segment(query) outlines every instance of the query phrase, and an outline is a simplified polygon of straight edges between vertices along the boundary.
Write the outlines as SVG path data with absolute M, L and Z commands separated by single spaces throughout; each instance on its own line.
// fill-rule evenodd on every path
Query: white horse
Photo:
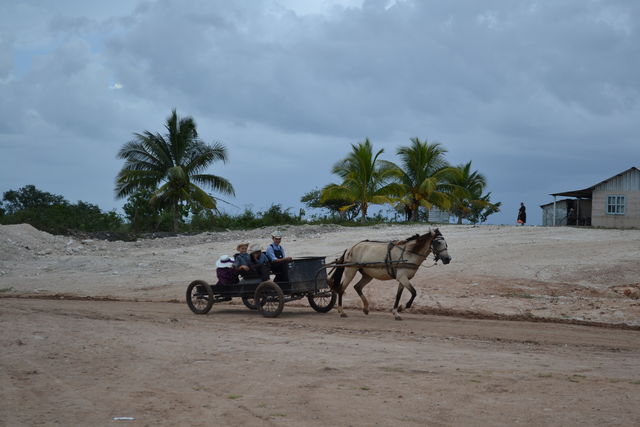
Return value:
M 342 295 L 355 276 L 356 272 L 360 272 L 362 276 L 354 287 L 363 302 L 363 313 L 369 314 L 369 303 L 361 290 L 373 279 L 384 280 L 398 280 L 398 288 L 394 306 L 392 313 L 396 320 L 401 320 L 399 313 L 404 309 L 410 308 L 416 296 L 416 291 L 410 281 L 416 273 L 419 267 L 429 254 L 433 251 L 436 262 L 441 259 L 444 264 L 448 264 L 451 260 L 447 250 L 447 243 L 438 228 L 421 235 L 417 234 L 405 240 L 388 242 L 370 241 L 366 240 L 358 243 L 344 252 L 341 258 L 334 262 L 338 265 L 330 277 L 330 283 L 333 291 L 338 294 L 338 311 L 341 317 L 347 317 L 342 308 Z M 405 306 L 399 305 L 400 298 L 404 287 L 411 291 L 411 297 Z

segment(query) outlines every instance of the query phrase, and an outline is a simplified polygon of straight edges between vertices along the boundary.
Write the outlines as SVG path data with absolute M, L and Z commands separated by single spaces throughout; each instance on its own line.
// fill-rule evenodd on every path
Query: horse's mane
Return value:
M 437 227 L 436 229 L 432 230 L 431 229 L 426 233 L 421 235 L 417 233 L 403 240 L 391 241 L 392 242 L 386 241 L 368 240 L 364 240 L 358 243 L 366 242 L 379 243 L 391 243 L 395 245 L 403 245 L 415 240 L 416 243 L 412 251 L 420 251 L 425 247 L 431 236 L 436 237 L 442 234 Z
M 415 240 L 416 242 L 412 251 L 419 252 L 429 243 L 433 233 L 433 237 L 438 236 L 440 233 L 438 229 L 430 230 L 426 233 L 422 235 L 418 234 L 413 235 L 406 239 L 395 242 L 396 245 L 402 245 L 410 242 Z

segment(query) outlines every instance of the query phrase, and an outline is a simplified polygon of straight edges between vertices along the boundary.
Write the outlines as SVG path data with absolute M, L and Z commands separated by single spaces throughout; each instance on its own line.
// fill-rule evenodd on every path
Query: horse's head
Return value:
M 440 259 L 444 264 L 449 264 L 452 258 L 448 253 L 448 249 L 447 244 L 443 236 L 437 228 L 431 232 L 435 234 L 431 242 L 431 249 L 434 255 L 436 263 Z

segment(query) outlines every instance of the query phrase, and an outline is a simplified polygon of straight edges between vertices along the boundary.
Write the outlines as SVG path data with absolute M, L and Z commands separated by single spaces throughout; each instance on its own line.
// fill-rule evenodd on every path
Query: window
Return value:
M 625 205 L 625 196 L 619 196 L 607 196 L 607 211 L 606 209 L 607 214 L 618 215 L 624 215 Z

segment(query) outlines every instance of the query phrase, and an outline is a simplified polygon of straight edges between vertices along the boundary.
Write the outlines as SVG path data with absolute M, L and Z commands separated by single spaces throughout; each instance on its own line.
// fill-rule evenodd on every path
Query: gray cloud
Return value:
M 365 1 L 361 6 L 340 7 L 339 2 L 320 10 L 317 2 L 306 5 L 307 9 L 290 10 L 299 2 L 251 1 L 196 1 L 161 0 L 141 3 L 119 2 L 110 8 L 78 1 L 64 3 L 54 10 L 48 2 L 0 6 L 0 116 L 1 190 L 31 183 L 59 182 L 57 189 L 44 189 L 96 202 L 106 208 L 120 204 L 112 200 L 112 181 L 119 167 L 114 153 L 133 133 L 146 129 L 159 131 L 170 109 L 177 106 L 179 114 L 194 115 L 205 140 L 221 140 L 229 146 L 232 163 L 219 169 L 238 187 L 236 204 L 265 207 L 272 201 L 294 206 L 303 192 L 332 181 L 330 165 L 348 152 L 349 145 L 369 137 L 391 160 L 397 147 L 415 136 L 441 141 L 449 150 L 449 158 L 454 164 L 470 161 L 487 176 L 495 199 L 516 210 L 521 198 L 535 205 L 547 201 L 549 192 L 588 186 L 633 165 L 640 155 L 636 122 L 639 115 L 639 6 L 627 1 L 574 1 L 534 3 L 527 1 Z M 260 175 L 277 182 L 290 182 L 290 188 L 276 199 L 257 190 L 253 184 Z M 82 172 L 89 174 L 81 183 L 65 177 Z M 511 223 L 511 211 L 495 220 Z M 43 173 L 52 164 L 68 166 Z

